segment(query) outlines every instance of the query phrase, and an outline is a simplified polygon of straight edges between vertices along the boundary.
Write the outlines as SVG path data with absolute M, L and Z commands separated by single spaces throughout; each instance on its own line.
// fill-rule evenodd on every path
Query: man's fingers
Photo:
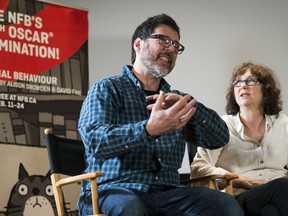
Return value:
M 164 92 L 162 91 L 160 91 L 159 95 L 153 107 L 155 109 L 156 108 L 157 109 L 161 109 L 163 101 L 164 101 Z
M 194 114 L 196 112 L 196 108 L 194 107 L 192 108 L 185 114 L 180 116 L 179 118 L 181 123 L 187 123 Z

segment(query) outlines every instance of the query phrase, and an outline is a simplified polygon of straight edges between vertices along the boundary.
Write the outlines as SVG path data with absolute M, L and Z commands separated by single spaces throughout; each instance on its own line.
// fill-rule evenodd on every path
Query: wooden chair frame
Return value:
M 218 174 L 201 177 L 193 178 L 191 175 L 190 179 L 185 180 L 181 180 L 181 183 L 184 184 L 194 186 L 206 186 L 210 188 L 211 189 L 217 189 L 218 191 L 218 185 L 219 181 L 225 181 L 226 185 L 225 192 L 231 195 L 233 195 L 233 180 L 238 178 L 240 177 L 236 174 L 232 173 L 227 173 L 229 174 L 222 175 Z M 189 160 L 190 166 L 191 164 L 197 151 L 197 147 L 192 144 L 188 142 L 187 143 L 188 154 Z
M 221 181 L 225 181 L 227 186 L 226 185 L 225 192 L 231 195 L 233 195 L 233 184 L 232 180 L 235 179 L 239 178 L 240 177 L 236 174 L 232 173 L 227 173 L 229 174 L 221 175 L 213 175 L 196 178 L 186 179 L 188 180 L 182 180 L 181 183 L 184 184 L 194 186 L 206 186 L 210 188 L 210 189 L 214 189 L 218 190 L 218 182 Z
M 61 166 L 59 166 L 59 161 L 61 160 L 59 151 L 59 143 L 57 143 L 57 139 L 67 140 L 68 143 L 71 139 L 62 138 L 52 134 L 52 130 L 50 128 L 46 128 L 44 131 L 46 142 L 49 159 L 50 166 L 51 172 L 51 179 L 57 210 L 58 216 L 65 216 L 65 207 L 62 187 L 71 184 L 80 182 L 83 180 L 90 180 L 91 186 L 92 199 L 93 213 L 94 216 L 106 216 L 105 214 L 101 214 L 99 210 L 98 197 L 97 180 L 96 182 L 97 177 L 103 176 L 105 174 L 101 172 L 94 172 L 82 174 L 80 171 L 78 175 L 70 176 L 70 174 L 65 172 L 66 171 L 61 172 Z M 84 160 L 84 145 L 83 147 L 83 162 Z M 78 141 L 78 143 L 83 145 L 82 141 Z M 68 178 L 64 175 L 69 175 Z M 76 139 L 72 141 L 77 142 Z

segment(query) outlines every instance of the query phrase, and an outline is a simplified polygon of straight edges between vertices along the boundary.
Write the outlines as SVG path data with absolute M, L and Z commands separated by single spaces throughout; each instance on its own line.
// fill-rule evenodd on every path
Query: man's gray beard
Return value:
M 160 69 L 154 66 L 147 66 L 145 67 L 149 70 L 147 71 L 156 78 L 162 78 L 169 74 L 172 71 L 168 69 Z
M 162 73 L 158 71 L 152 70 L 154 71 L 150 71 L 148 72 L 156 78 L 162 78 L 166 76 L 166 75 L 170 73 L 167 71 L 164 73 Z
M 156 64 L 156 60 L 152 60 L 149 49 L 149 45 L 148 44 L 143 48 L 143 52 L 145 52 L 145 54 L 144 55 L 140 57 L 140 60 L 145 67 L 148 72 L 153 76 L 156 78 L 162 78 L 169 74 L 172 70 L 174 66 L 170 69 L 169 68 L 165 68 L 161 67 Z

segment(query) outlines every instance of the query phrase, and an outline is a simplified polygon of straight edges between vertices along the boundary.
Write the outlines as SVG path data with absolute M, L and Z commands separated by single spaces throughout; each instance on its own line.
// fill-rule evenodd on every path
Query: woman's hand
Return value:
M 257 186 L 267 183 L 267 180 L 263 179 L 255 179 L 244 176 L 239 175 L 239 178 L 234 180 L 233 181 L 233 185 L 235 188 L 250 189 L 251 189 Z

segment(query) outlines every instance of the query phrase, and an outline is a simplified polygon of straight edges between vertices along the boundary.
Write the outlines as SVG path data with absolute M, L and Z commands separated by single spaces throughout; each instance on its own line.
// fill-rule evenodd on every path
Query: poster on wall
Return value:
M 80 109 L 88 90 L 88 10 L 58 4 L 50 1 L 40 0 L 0 0 L 0 7 L 0 170 L 1 174 L 0 181 L 0 216 L 46 216 L 57 215 L 50 179 L 48 156 L 44 138 L 44 129 L 48 127 L 57 135 L 69 138 L 80 139 L 77 129 Z M 69 189 L 69 198 L 65 200 L 67 215 L 77 215 L 75 199 L 79 196 L 78 188 Z

